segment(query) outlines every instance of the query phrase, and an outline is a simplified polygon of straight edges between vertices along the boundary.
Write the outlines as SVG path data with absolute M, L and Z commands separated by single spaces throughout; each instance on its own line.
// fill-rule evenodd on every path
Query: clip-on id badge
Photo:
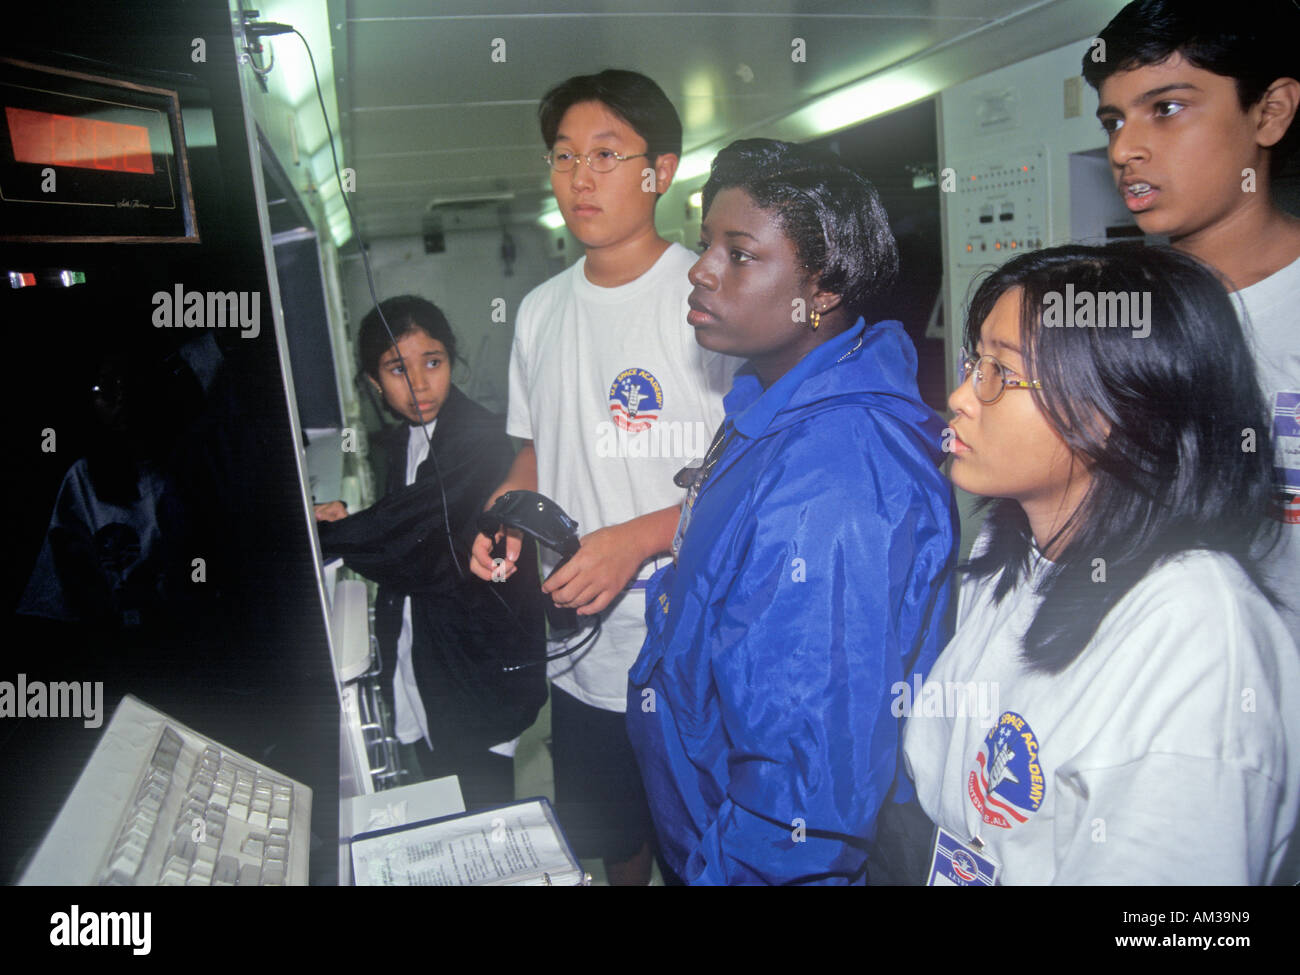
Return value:
M 981 852 L 977 851 L 940 826 L 936 828 L 936 837 L 926 886 L 994 886 L 997 882 L 1000 865 Z

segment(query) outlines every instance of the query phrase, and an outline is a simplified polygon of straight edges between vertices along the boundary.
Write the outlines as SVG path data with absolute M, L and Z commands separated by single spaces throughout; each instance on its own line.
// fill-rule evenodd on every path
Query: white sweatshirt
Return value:
M 1295 882 L 1294 863 L 1283 868 L 1300 798 L 1300 654 L 1278 615 L 1232 559 L 1195 550 L 1155 568 L 1106 616 L 1092 641 L 1068 668 L 1054 677 L 1027 669 L 1019 643 L 1040 600 L 1032 588 L 1048 563 L 1040 559 L 1031 578 L 993 605 L 994 577 L 962 586 L 956 634 L 927 679 L 941 695 L 957 682 L 976 682 L 961 693 L 946 693 L 945 715 L 916 705 L 905 732 L 905 755 L 921 804 L 930 818 L 968 842 L 976 836 L 1001 869 L 1004 884 L 1244 884 Z M 995 720 L 964 703 L 976 699 L 997 701 Z

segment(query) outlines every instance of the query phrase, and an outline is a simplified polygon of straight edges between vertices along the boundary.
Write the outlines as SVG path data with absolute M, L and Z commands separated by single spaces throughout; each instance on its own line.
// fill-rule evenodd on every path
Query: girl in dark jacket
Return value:
M 398 739 L 411 746 L 424 778 L 458 773 L 468 808 L 513 800 L 513 756 L 518 737 L 534 720 L 546 694 L 543 658 L 542 606 L 534 559 L 523 558 L 508 583 L 492 586 L 473 577 L 464 567 L 483 502 L 509 469 L 514 454 L 500 419 L 473 402 L 450 382 L 457 341 L 440 309 L 420 297 L 402 296 L 386 300 L 363 319 L 357 341 L 361 373 L 403 423 L 375 439 L 386 455 L 384 500 L 350 517 L 338 502 L 316 508 L 324 556 L 342 556 L 348 566 L 379 583 L 375 623 Z

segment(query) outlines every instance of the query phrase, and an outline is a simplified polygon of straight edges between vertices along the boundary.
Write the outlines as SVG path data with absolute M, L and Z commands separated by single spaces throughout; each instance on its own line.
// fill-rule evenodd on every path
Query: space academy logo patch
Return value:
M 968 882 L 972 882 L 978 878 L 978 868 L 972 856 L 966 850 L 958 850 L 951 855 L 951 866 L 960 879 Z
M 618 373 L 609 389 L 609 402 L 612 419 L 616 426 L 631 433 L 637 433 L 650 429 L 659 419 L 664 403 L 663 391 L 660 383 L 655 376 L 645 369 L 630 368 Z
M 1008 711 L 1003 713 L 987 735 L 975 760 L 979 768 L 970 771 L 968 779 L 968 796 L 985 823 L 1008 829 L 1025 822 L 1042 804 L 1045 792 L 1045 781 L 1039 758 L 1039 743 L 1027 720 L 1014 712 Z

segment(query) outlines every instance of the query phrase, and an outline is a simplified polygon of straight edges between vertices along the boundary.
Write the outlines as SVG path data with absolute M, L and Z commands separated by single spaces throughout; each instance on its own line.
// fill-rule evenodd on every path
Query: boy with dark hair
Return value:
M 656 83 L 644 75 L 629 71 L 608 69 L 598 74 L 573 77 L 555 86 L 544 97 L 538 108 L 538 118 L 544 140 L 549 149 L 554 148 L 564 116 L 573 105 L 583 102 L 600 103 L 633 128 L 646 142 L 646 156 L 651 166 L 661 154 L 680 157 L 682 148 L 682 125 L 675 109 Z M 655 194 L 666 191 L 666 185 Z
M 603 856 L 611 884 L 649 881 L 651 825 L 640 775 L 625 729 L 627 674 L 645 638 L 644 582 L 670 547 L 683 494 L 672 478 L 685 463 L 702 457 L 724 413 L 722 401 L 735 366 L 730 359 L 699 349 L 686 320 L 692 252 L 659 236 L 653 219 L 657 200 L 671 185 L 681 150 L 681 123 L 673 106 L 654 82 L 635 72 L 608 70 L 568 79 L 547 93 L 538 109 L 553 191 L 568 228 L 585 247 L 585 258 L 532 291 L 519 307 L 510 372 L 509 433 L 526 442 L 493 498 L 513 488 L 540 491 L 576 518 L 583 533 L 581 549 L 542 586 L 558 606 L 573 608 L 582 616 L 601 614 L 601 632 L 587 649 L 552 663 L 552 732 L 557 808 L 580 857 Z M 471 569 L 484 580 L 492 577 L 492 539 L 478 537 Z M 507 536 L 504 575 L 513 572 L 519 556 L 519 538 Z M 544 553 L 544 571 L 553 571 L 557 557 Z
M 1281 209 L 1269 193 L 1284 157 L 1300 138 L 1294 120 L 1300 100 L 1300 64 L 1295 45 L 1300 33 L 1300 9 L 1290 0 L 1247 0 L 1229 7 L 1162 0 L 1135 0 L 1118 13 L 1083 57 L 1083 75 L 1099 92 L 1098 117 L 1109 136 L 1109 154 L 1122 197 L 1144 233 L 1167 235 L 1174 246 L 1217 268 L 1237 294 L 1271 414 L 1276 492 L 1273 513 L 1283 523 L 1280 541 L 1263 562 L 1266 581 L 1285 604 L 1279 608 L 1296 641 L 1300 643 L 1300 419 L 1300 328 L 1294 315 L 1300 295 L 1300 220 Z

